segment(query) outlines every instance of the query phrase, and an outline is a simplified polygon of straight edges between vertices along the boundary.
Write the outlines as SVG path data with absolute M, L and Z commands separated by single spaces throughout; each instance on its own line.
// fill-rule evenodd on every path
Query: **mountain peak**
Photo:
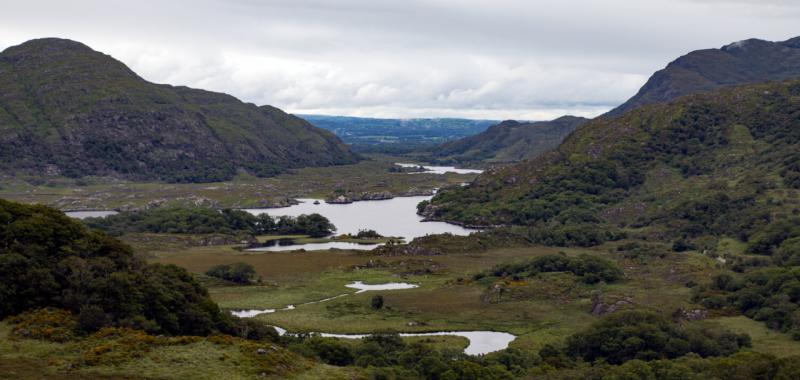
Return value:
M 725 51 L 730 51 L 743 50 L 754 45 L 773 44 L 773 42 L 752 38 L 751 39 L 747 39 L 731 43 L 722 47 L 720 50 Z
M 10 47 L 0 53 L 4 56 L 45 56 L 69 53 L 73 54 L 78 53 L 82 54 L 91 53 L 97 53 L 85 44 L 75 41 L 67 39 L 57 38 L 50 37 L 30 40 L 18 45 Z
M 0 62 L 4 62 L 12 66 L 19 73 L 28 78 L 48 76 L 52 79 L 57 77 L 62 84 L 70 79 L 84 81 L 88 78 L 94 78 L 98 80 L 109 80 L 113 78 L 140 78 L 124 64 L 110 56 L 94 50 L 85 44 L 73 40 L 58 38 L 42 38 L 28 41 L 16 46 L 9 47 L 0 53 Z
M 668 102 L 685 95 L 710 91 L 726 86 L 771 81 L 779 81 L 800 77 L 800 36 L 783 42 L 774 42 L 757 39 L 748 39 L 731 43 L 718 49 L 708 49 L 693 51 L 669 63 L 665 68 L 654 73 L 636 95 L 606 115 L 617 116 L 629 110 L 647 104 Z
M 176 182 L 200 182 L 228 180 L 242 171 L 259 176 L 273 175 L 291 168 L 353 163 L 359 158 L 332 134 L 271 107 L 261 108 L 242 102 L 230 95 L 195 89 L 155 84 L 145 81 L 121 62 L 81 43 L 64 39 L 47 38 L 29 41 L 0 52 L 0 134 L 4 139 L 4 148 L 0 150 L 0 175 L 11 173 L 42 173 L 48 168 L 53 173 L 75 177 L 88 176 L 110 176 L 135 180 L 162 180 Z

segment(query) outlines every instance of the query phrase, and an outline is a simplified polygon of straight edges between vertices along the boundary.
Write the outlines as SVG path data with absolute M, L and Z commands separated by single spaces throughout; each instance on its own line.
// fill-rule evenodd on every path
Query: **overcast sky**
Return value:
M 186 1 L 40 0 L 2 1 L 0 8 L 0 49 L 40 37 L 59 37 L 77 40 L 121 60 L 147 80 L 229 93 L 251 103 L 273 105 L 294 113 L 392 117 L 455 117 L 542 120 L 565 114 L 595 116 L 631 97 L 652 73 L 679 56 L 696 49 L 717 47 L 750 37 L 781 41 L 800 34 L 800 1 L 794 0 L 439 0 L 198 0 Z

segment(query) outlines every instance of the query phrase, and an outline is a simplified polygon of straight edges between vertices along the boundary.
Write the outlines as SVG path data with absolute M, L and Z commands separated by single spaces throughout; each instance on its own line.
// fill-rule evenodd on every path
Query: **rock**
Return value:
M 687 310 L 680 307 L 673 315 L 673 319 L 680 321 L 695 321 L 707 319 L 708 311 L 703 309 L 695 309 Z
M 268 352 L 267 350 L 263 348 L 258 348 L 256 352 L 258 356 L 259 355 L 262 356 L 267 354 Z
M 337 197 L 332 199 L 326 200 L 326 203 L 333 204 L 348 204 L 353 202 L 353 200 L 343 195 L 341 195 Z
M 595 295 L 593 298 L 593 303 L 592 307 L 591 314 L 597 316 L 603 315 L 617 311 L 621 309 L 627 305 L 634 305 L 633 299 L 630 297 L 625 297 L 615 302 L 609 303 L 604 303 L 602 295 Z

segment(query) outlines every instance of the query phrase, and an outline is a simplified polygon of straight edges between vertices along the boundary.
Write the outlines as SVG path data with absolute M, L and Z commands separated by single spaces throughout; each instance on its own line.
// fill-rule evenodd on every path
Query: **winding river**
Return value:
M 442 331 L 438 332 L 416 333 L 399 333 L 403 337 L 448 336 L 459 336 L 468 339 L 469 343 L 464 352 L 470 355 L 481 355 L 505 349 L 517 337 L 512 334 L 492 331 Z M 298 306 L 320 303 L 368 291 L 394 290 L 413 289 L 419 285 L 404 283 L 364 284 L 361 280 L 344 285 L 349 288 L 358 290 L 354 293 L 346 293 L 320 300 L 303 303 Z M 294 310 L 296 305 L 288 305 L 281 309 L 258 309 L 231 311 L 232 314 L 242 318 L 248 318 L 263 314 L 274 313 L 280 311 Z M 370 334 L 348 334 L 318 333 L 320 336 L 345 339 L 362 339 Z M 287 330 L 277 326 L 273 326 L 280 335 L 288 334 Z

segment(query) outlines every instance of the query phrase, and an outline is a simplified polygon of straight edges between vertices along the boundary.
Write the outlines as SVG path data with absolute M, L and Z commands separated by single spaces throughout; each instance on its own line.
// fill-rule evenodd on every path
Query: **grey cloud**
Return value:
M 632 95 L 653 71 L 680 55 L 696 49 L 719 46 L 750 37 L 780 40 L 799 34 L 800 3 L 777 0 L 610 0 L 606 1 L 420 0 L 393 1 L 371 0 L 223 0 L 113 2 L 94 0 L 60 1 L 31 0 L 6 5 L 0 16 L 0 47 L 9 46 L 34 37 L 55 36 L 75 39 L 119 58 L 148 80 L 203 88 L 230 93 L 248 102 L 273 105 L 299 113 L 323 113 L 386 116 L 455 116 L 532 119 L 568 113 L 592 116 L 613 107 Z

